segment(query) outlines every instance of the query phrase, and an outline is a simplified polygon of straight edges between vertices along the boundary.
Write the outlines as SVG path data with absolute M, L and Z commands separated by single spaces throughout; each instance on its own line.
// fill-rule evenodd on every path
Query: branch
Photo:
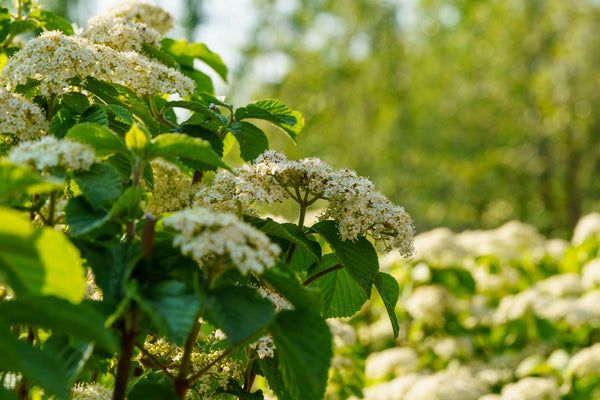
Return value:
M 314 282 L 314 281 L 327 274 L 332 272 L 344 268 L 342 267 L 344 266 L 339 263 L 333 266 L 323 270 L 313 275 L 309 278 L 303 283 L 303 286 L 307 286 Z

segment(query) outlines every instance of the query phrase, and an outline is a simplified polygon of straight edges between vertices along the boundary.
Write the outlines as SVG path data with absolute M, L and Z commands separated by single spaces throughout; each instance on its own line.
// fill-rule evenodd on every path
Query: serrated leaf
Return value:
M 31 195 L 51 192 L 61 189 L 62 181 L 51 177 L 44 177 L 25 168 L 4 161 L 0 161 L 0 198 L 13 195 L 18 193 Z
M 378 272 L 375 281 L 375 285 L 382 299 L 391 322 L 394 334 L 394 338 L 398 338 L 399 329 L 399 325 L 395 311 L 399 296 L 399 286 L 397 281 L 389 274 L 382 272 Z
M 106 201 L 112 200 L 118 197 L 123 189 L 123 180 L 118 170 L 110 165 L 102 163 L 95 163 L 88 171 L 75 173 L 75 180 L 79 186 L 83 195 L 89 203 L 91 205 L 96 208 Z
M 225 107 L 229 109 L 230 110 L 232 110 L 233 106 L 232 104 L 226 103 L 211 95 L 207 93 L 199 93 L 197 96 L 201 98 L 203 102 L 207 103 L 211 103 L 216 105 Z
M 73 303 L 79 303 L 84 295 L 86 286 L 85 271 L 78 251 L 65 235 L 51 228 L 35 228 L 30 222 L 27 216 L 10 209 L 0 208 L 0 264 L 0 271 L 9 284 L 17 293 L 40 295 L 53 295 L 67 300 Z
M 54 115 L 50 123 L 50 133 L 59 138 L 63 138 L 71 128 L 75 126 L 77 122 L 74 115 L 66 108 L 62 108 Z
M 248 339 L 266 327 L 273 319 L 275 315 L 275 311 L 271 302 L 258 294 L 256 290 L 248 287 L 240 286 L 230 286 L 215 290 L 206 297 L 206 307 L 209 311 L 211 315 L 206 317 L 211 320 L 227 334 L 227 339 L 230 344 L 234 346 Z
M 88 98 L 83 94 L 79 92 L 69 92 L 60 96 L 63 105 L 70 110 L 80 114 L 84 112 L 90 105 Z
M 192 137 L 202 139 L 208 141 L 215 152 L 219 157 L 223 157 L 224 144 L 222 140 L 218 134 L 199 125 L 187 124 L 183 124 L 181 128 L 182 133 Z
M 110 211 L 110 216 L 117 219 L 122 219 L 126 221 L 141 217 L 143 213 L 140 207 L 140 202 L 143 192 L 143 188 L 139 187 L 128 187 L 117 199 L 113 204 Z
M 135 125 L 132 126 L 125 136 L 125 143 L 129 149 L 133 150 L 133 152 L 144 159 L 151 145 L 151 139 L 148 133 L 141 129 Z
M 198 59 L 202 61 L 214 70 L 225 81 L 227 81 L 227 68 L 219 55 L 209 50 L 205 44 L 199 43 L 194 43 L 188 44 L 187 40 L 178 40 L 180 41 L 165 38 L 161 42 L 161 49 L 175 58 L 176 61 L 183 67 L 193 68 L 193 63 L 194 59 Z
M 149 158 L 162 157 L 180 157 L 185 159 L 204 163 L 216 167 L 230 169 L 219 157 L 212 148 L 211 144 L 205 140 L 194 138 L 181 134 L 163 134 L 154 139 L 149 152 Z
M 82 123 L 92 123 L 100 125 L 107 126 L 108 124 L 108 116 L 106 110 L 104 106 L 99 104 L 94 104 L 87 108 L 81 115 L 79 122 Z
M 39 23 L 37 21 L 30 19 L 24 20 L 14 20 L 10 25 L 10 34 L 15 36 L 26 32 L 31 31 L 39 27 Z
M 180 69 L 179 65 L 173 56 L 155 47 L 148 43 L 143 42 L 142 47 L 144 52 L 149 58 L 154 59 L 166 66 L 176 69 Z
M 31 383 L 44 388 L 51 394 L 55 395 L 60 400 L 69 400 L 70 389 L 67 374 L 62 367 L 59 361 L 55 359 L 52 355 L 39 349 L 25 342 L 16 340 L 5 325 L 0 324 L 0 355 L 0 370 L 9 371 L 21 372 L 26 379 Z
M 171 383 L 167 380 L 163 380 L 159 378 L 155 377 L 151 380 L 146 377 L 141 377 L 131 385 L 127 393 L 127 400 L 146 400 L 150 399 L 171 400 L 179 400 L 179 398 L 176 394 Z
M 106 210 L 100 209 L 96 209 L 91 205 L 87 201 L 84 196 L 77 196 L 77 197 L 70 199 L 65 209 L 66 215 L 66 222 L 69 226 L 71 235 L 76 236 L 82 235 L 100 227 L 110 219 L 110 215 Z
M 53 332 L 52 336 L 44 342 L 44 351 L 47 352 L 60 362 L 68 377 L 68 382 L 73 382 L 81 371 L 92 354 L 94 349 L 94 344 L 86 341 L 78 341 L 71 339 L 69 335 Z
M 184 283 L 176 281 L 165 281 L 153 286 L 142 296 L 137 296 L 137 300 L 153 321 L 161 334 L 165 335 L 170 342 L 179 345 L 183 345 L 193 329 L 198 319 L 202 303 L 199 295 L 192 292 Z
M 115 104 L 126 108 L 136 115 L 143 121 L 145 126 L 154 134 L 159 133 L 160 129 L 159 123 L 155 120 L 150 109 L 147 104 L 136 95 L 133 91 L 126 87 L 118 84 L 101 81 L 92 77 L 87 77 L 85 81 L 84 88 L 92 93 L 108 104 Z
M 304 125 L 304 119 L 300 113 L 292 110 L 281 102 L 277 100 L 269 99 L 265 99 L 237 109 L 234 114 L 235 120 L 239 121 L 243 119 L 259 119 L 268 121 L 283 129 L 294 141 Z
M 276 351 L 273 358 L 266 357 L 263 359 L 258 359 L 257 361 L 264 376 L 267 380 L 269 387 L 277 397 L 278 400 L 295 400 L 287 391 L 284 384 L 281 373 L 277 369 L 279 363 L 277 353 Z
M 193 80 L 195 84 L 194 94 L 205 92 L 214 93 L 214 87 L 211 78 L 206 74 L 198 70 L 191 68 L 186 67 L 182 67 L 181 72 L 186 76 Z
M 262 390 L 258 390 L 252 393 L 245 391 L 240 387 L 239 383 L 231 379 L 228 383 L 226 388 L 222 388 L 216 391 L 217 394 L 221 393 L 225 393 L 230 394 L 234 396 L 239 400 L 264 400 L 264 396 Z
M 360 310 L 363 305 L 369 298 L 362 289 L 349 275 L 345 268 L 342 268 L 326 274 L 314 281 L 311 286 L 313 285 L 321 289 L 321 299 L 322 303 L 321 314 L 326 318 L 348 317 L 353 315 Z M 339 262 L 336 256 L 332 254 L 328 254 L 322 257 L 321 271 L 334 266 Z
M 379 269 L 378 257 L 376 251 L 368 240 L 363 237 L 359 237 L 354 241 L 346 240 L 342 240 L 336 225 L 334 221 L 327 220 L 315 224 L 310 228 L 323 237 L 334 251 L 341 263 L 355 282 L 359 285 L 368 297 L 370 297 L 371 289 Z
M 104 327 L 104 318 L 86 303 L 72 304 L 66 300 L 51 296 L 22 296 L 12 301 L 0 303 L 0 318 L 12 324 L 32 325 L 71 335 L 75 338 L 95 343 L 109 350 L 117 351 L 118 347 L 116 340 Z
M 110 104 L 106 106 L 107 110 L 117 116 L 124 122 L 128 124 L 133 124 L 134 121 L 132 116 L 128 109 L 122 106 L 114 104 Z
M 268 149 L 269 145 L 267 137 L 261 129 L 250 123 L 244 121 L 240 121 L 232 124 L 228 127 L 229 131 L 233 134 L 239 144 L 240 148 L 241 156 L 244 161 L 251 161 Z
M 330 366 L 333 351 L 331 334 L 328 326 L 319 314 L 309 310 L 281 311 L 269 330 L 275 344 L 279 362 L 278 369 L 282 375 L 282 380 L 288 393 L 296 400 L 311 400 L 323 398 L 328 377 L 328 370 Z
M 284 224 L 280 224 L 270 218 L 262 219 L 252 217 L 248 217 L 245 221 L 264 232 L 269 236 L 274 237 L 281 238 L 291 243 L 293 243 L 305 250 L 316 262 L 320 262 L 320 252 L 317 254 L 314 242 L 307 238 L 301 228 L 294 224 L 288 223 Z
M 39 21 L 41 26 L 48 31 L 58 30 L 62 32 L 66 35 L 73 35 L 74 31 L 71 25 L 68 21 L 57 15 L 49 11 L 45 10 L 34 10 L 29 13 L 29 17 Z
M 290 272 L 275 269 L 271 269 L 266 271 L 261 275 L 261 279 L 270 284 L 277 292 L 279 294 L 289 301 L 294 307 L 295 309 L 320 310 L 320 298 L 319 291 L 304 287 L 298 280 L 295 274 L 288 273 Z
M 112 155 L 117 153 L 130 159 L 130 154 L 123 140 L 111 131 L 105 126 L 89 123 L 82 123 L 75 126 L 69 130 L 66 136 L 69 139 L 88 144 L 94 148 L 98 156 L 103 157 Z
M 205 104 L 199 102 L 191 101 L 185 101 L 181 100 L 179 101 L 171 101 L 165 104 L 167 107 L 176 108 L 183 108 L 200 114 L 205 115 L 215 122 L 217 122 L 219 126 L 226 126 L 228 123 L 228 118 L 221 114 L 216 111 L 212 110 Z

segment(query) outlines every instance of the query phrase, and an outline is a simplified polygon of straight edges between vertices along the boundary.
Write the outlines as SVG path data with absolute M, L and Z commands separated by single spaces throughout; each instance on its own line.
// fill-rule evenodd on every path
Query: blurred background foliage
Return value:
M 514 0 L 492 1 L 468 0 L 255 0 L 248 4 L 258 16 L 238 64 L 229 80 L 232 102 L 242 102 L 252 98 L 277 98 L 304 114 L 307 125 L 296 146 L 273 135 L 273 147 L 287 152 L 290 157 L 319 156 L 337 168 L 348 167 L 373 180 L 379 190 L 412 213 L 419 231 L 445 225 L 455 230 L 494 227 L 513 219 L 531 223 L 549 236 L 568 237 L 580 215 L 598 209 L 600 196 L 600 145 L 598 108 L 600 100 L 600 47 L 596 45 L 600 32 L 600 3 L 592 0 Z M 201 12 L 212 5 L 210 0 L 199 2 L 186 0 L 185 16 L 178 16 L 190 38 L 198 24 L 207 22 Z M 47 1 L 53 10 L 68 10 L 64 0 Z

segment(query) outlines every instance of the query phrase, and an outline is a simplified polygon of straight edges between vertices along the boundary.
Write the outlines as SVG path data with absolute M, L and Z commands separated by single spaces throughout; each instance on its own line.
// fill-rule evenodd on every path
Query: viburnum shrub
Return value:
M 157 6 L 135 2 L 118 5 L 107 14 L 91 19 L 86 28 L 76 33 L 70 23 L 28 1 L 16 1 L 13 10 L 0 8 L 1 71 L 0 110 L 1 154 L 0 179 L 0 399 L 201 399 L 218 398 L 263 399 L 263 393 L 253 384 L 260 375 L 279 399 L 316 400 L 324 396 L 332 355 L 332 336 L 326 319 L 353 316 L 370 297 L 374 286 L 385 303 L 395 336 L 399 329 L 395 311 L 399 288 L 393 277 L 380 271 L 375 245 L 388 251 L 396 247 L 404 257 L 412 253 L 413 224 L 407 213 L 375 190 L 373 183 L 349 170 L 335 170 L 316 157 L 290 161 L 282 154 L 268 150 L 268 136 L 252 121 L 261 120 L 276 125 L 294 141 L 304 125 L 302 115 L 276 100 L 260 100 L 238 108 L 214 96 L 211 79 L 195 67 L 197 62 L 213 69 L 225 81 L 228 72 L 220 57 L 204 45 L 161 37 L 172 27 L 172 17 Z M 297 223 L 281 223 L 260 215 L 284 202 L 296 204 Z M 244 164 L 233 169 L 222 160 L 236 141 Z M 317 202 L 323 208 L 317 222 L 309 225 L 306 211 Z

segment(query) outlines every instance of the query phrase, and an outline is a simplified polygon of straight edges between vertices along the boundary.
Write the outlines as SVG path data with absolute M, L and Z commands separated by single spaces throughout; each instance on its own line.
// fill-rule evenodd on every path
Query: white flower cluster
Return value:
M 295 307 L 284 297 L 280 294 L 274 290 L 268 287 L 260 286 L 258 290 L 262 297 L 270 300 L 273 304 L 276 311 L 279 312 L 285 310 L 291 310 Z
M 366 358 L 365 371 L 366 377 L 371 380 L 379 380 L 389 375 L 394 376 L 398 376 L 417 371 L 419 364 L 419 355 L 412 347 L 396 347 L 377 352 L 372 353 Z
M 152 194 L 148 199 L 144 207 L 144 212 L 159 215 L 166 212 L 173 212 L 182 210 L 191 206 L 193 197 L 192 182 L 177 166 L 162 160 L 155 160 L 151 162 L 154 176 L 154 190 Z
M 559 388 L 554 378 L 536 377 L 526 377 L 514 383 L 509 384 L 503 387 L 500 399 L 503 400 L 558 400 L 561 398 Z
M 123 18 L 104 15 L 94 17 L 88 20 L 87 27 L 82 35 L 94 43 L 105 45 L 122 52 L 132 51 L 141 52 L 143 48 L 143 43 L 147 43 L 154 47 L 159 48 L 161 36 L 160 33 L 144 24 Z
M 95 301 L 103 301 L 103 293 L 101 289 L 97 285 L 95 281 L 95 277 L 93 272 L 91 268 L 88 268 L 86 276 L 86 283 L 85 298 Z
M 340 347 L 351 346 L 355 344 L 357 339 L 356 334 L 353 327 L 346 323 L 342 322 L 337 319 L 330 318 L 326 320 L 326 324 L 327 323 L 333 336 L 335 346 L 339 348 Z
M 35 140 L 46 134 L 49 128 L 49 124 L 46 120 L 44 112 L 39 106 L 20 94 L 12 93 L 0 88 L 0 126 L 1 134 L 11 134 L 5 140 L 10 141 L 15 138 L 22 140 Z
M 241 221 L 232 215 L 215 213 L 203 208 L 193 208 L 177 212 L 164 219 L 163 223 L 165 227 L 173 229 L 179 233 L 175 236 L 173 245 L 181 248 L 181 252 L 185 255 L 191 255 L 199 264 L 203 264 L 208 256 L 214 256 L 228 267 L 236 267 L 244 274 L 253 271 L 260 273 L 266 268 L 274 266 L 281 249 L 271 242 L 264 233 Z
M 587 239 L 595 237 L 600 237 L 600 213 L 595 212 L 586 215 L 581 218 L 575 226 L 573 236 L 571 241 L 574 245 L 578 245 Z
M 53 136 L 46 136 L 37 141 L 25 141 L 14 147 L 9 152 L 8 157 L 10 162 L 19 165 L 32 167 L 40 171 L 45 171 L 53 167 L 59 167 L 64 170 L 88 170 L 95 161 L 95 153 L 93 148 L 88 145 L 66 139 L 58 139 Z
M 183 96 L 193 91 L 195 85 L 193 81 L 178 71 L 152 60 L 133 51 L 121 52 L 100 44 L 95 44 L 83 37 L 65 35 L 58 31 L 50 31 L 42 34 L 26 43 L 6 64 L 0 75 L 0 80 L 10 91 L 18 85 L 26 83 L 28 78 L 40 81 L 40 91 L 45 96 L 62 94 L 71 90 L 71 85 L 68 81 L 73 78 L 84 80 L 89 76 L 129 87 L 140 96 L 162 93 L 168 94 L 177 93 Z
M 115 17 L 122 17 L 135 22 L 142 23 L 162 34 L 164 34 L 170 30 L 174 24 L 174 19 L 172 15 L 167 12 L 161 7 L 136 0 L 119 3 L 109 9 L 108 14 Z
M 271 205 L 292 197 L 298 202 L 308 203 L 321 199 L 328 200 L 328 205 L 320 219 L 332 219 L 337 221 L 342 240 L 355 240 L 358 236 L 369 235 L 384 245 L 386 252 L 397 247 L 403 256 L 412 255 L 414 228 L 412 220 L 403 208 L 394 204 L 384 196 L 376 191 L 372 182 L 349 170 L 334 171 L 329 165 L 316 158 L 309 158 L 298 160 L 287 160 L 283 154 L 272 151 L 267 151 L 261 155 L 251 164 L 245 164 L 232 173 L 222 170 L 217 173 L 212 186 L 200 189 L 196 196 L 198 204 L 202 206 L 214 206 L 220 204 L 222 209 L 236 210 L 237 204 L 248 206 L 254 203 Z
M 444 314 L 448 311 L 453 311 L 456 306 L 456 297 L 447 289 L 441 285 L 426 285 L 417 287 L 410 296 L 405 300 L 403 304 L 406 310 L 413 318 L 421 320 L 431 326 L 442 326 L 445 322 Z
M 567 368 L 568 373 L 578 377 L 593 376 L 600 376 L 600 343 L 597 343 L 591 346 L 580 350 L 572 356 L 568 363 Z
M 257 352 L 257 354 L 260 359 L 269 358 L 273 358 L 276 347 L 270 335 L 262 337 L 255 342 L 250 344 L 249 347 Z
M 102 385 L 98 383 L 94 382 L 95 383 L 78 383 L 73 387 L 71 400 L 111 400 L 113 396 L 113 390 Z

